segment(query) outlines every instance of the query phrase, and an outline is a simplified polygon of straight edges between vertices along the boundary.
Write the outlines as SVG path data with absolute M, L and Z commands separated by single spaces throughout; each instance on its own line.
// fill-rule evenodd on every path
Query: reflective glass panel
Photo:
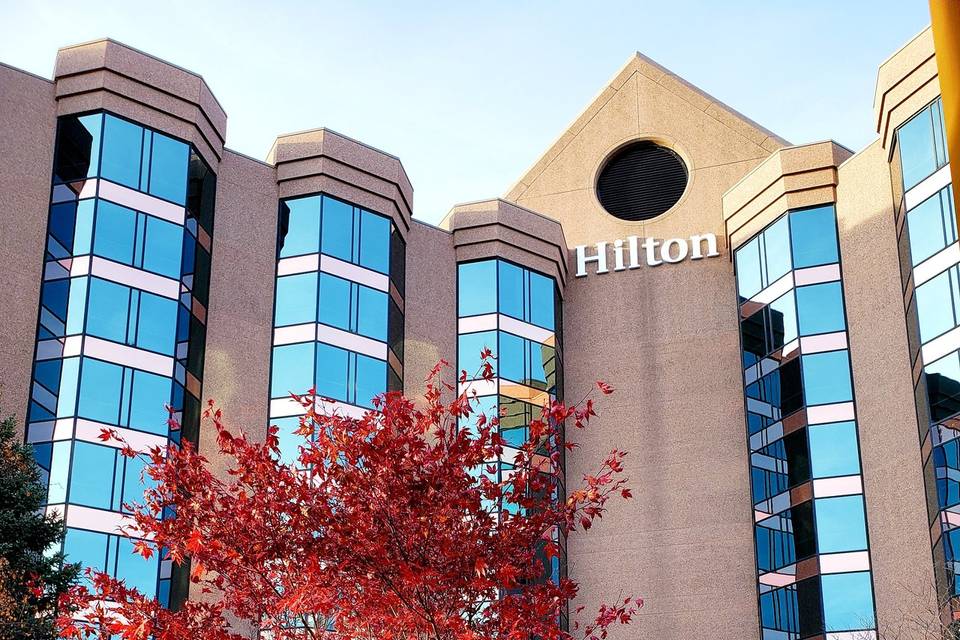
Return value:
M 347 204 L 335 199 L 324 197 L 323 201 L 321 247 L 323 253 L 336 257 L 348 262 L 352 261 L 353 225 L 353 208 Z
M 275 318 L 274 324 L 279 327 L 304 323 L 311 323 L 315 322 L 317 311 L 317 272 L 306 273 L 276 278 L 276 295 Z
M 834 352 L 820 353 L 802 356 L 803 383 L 806 400 L 808 405 L 815 405 L 850 401 L 852 397 L 848 351 L 843 350 Z
M 867 546 L 865 518 L 862 495 L 846 496 L 816 499 L 814 508 L 816 519 L 816 527 L 819 553 L 827 553 L 866 550 Z
M 387 218 L 362 210 L 360 222 L 360 250 L 359 262 L 361 266 L 383 273 L 389 273 L 390 259 L 389 255 L 390 239 L 390 222 Z
M 735 257 L 738 292 L 741 298 L 747 299 L 759 292 L 762 288 L 759 252 L 759 236 L 737 250 Z
M 840 331 L 846 328 L 844 314 L 842 288 L 840 282 L 831 282 L 809 286 L 797 287 L 796 294 L 801 335 L 808 335 Z
M 788 272 L 791 268 L 790 230 L 788 218 L 784 216 L 765 230 L 763 235 L 767 274 L 766 285 L 772 284 Z
M 316 393 L 321 396 L 343 401 L 349 401 L 348 392 L 348 352 L 342 349 L 325 344 L 317 343 L 316 348 Z
M 824 627 L 832 631 L 867 629 L 875 626 L 875 620 L 870 573 L 866 572 L 835 574 L 821 576 L 824 611 Z
M 497 261 L 493 260 L 458 264 L 459 281 L 458 286 L 458 313 L 460 317 L 493 313 L 497 312 Z
M 281 204 L 281 223 L 279 243 L 279 256 L 282 258 L 319 252 L 320 228 L 320 196 L 311 196 L 309 197 L 287 200 Z
M 279 346 L 273 348 L 271 388 L 271 398 L 287 398 L 290 393 L 302 394 L 313 386 L 314 368 L 314 342 Z
M 74 444 L 70 482 L 70 503 L 105 509 L 111 509 L 111 491 L 113 484 L 115 453 L 115 449 L 77 440 Z
M 141 153 L 143 138 L 143 129 L 137 125 L 107 114 L 105 117 L 101 172 L 101 176 L 109 180 L 125 185 L 134 189 L 139 189 L 141 165 Z
M 143 260 L 143 268 L 150 271 L 175 279 L 179 279 L 181 274 L 181 261 L 184 229 L 175 224 L 150 216 L 144 216 L 146 220 L 146 234 L 144 239 Z
M 820 478 L 858 474 L 860 470 L 857 434 L 854 422 L 843 422 L 834 424 L 812 425 L 808 427 L 812 471 L 815 478 Z
M 186 144 L 158 133 L 152 133 L 152 159 L 150 169 L 150 179 L 149 192 L 154 195 L 174 202 L 181 205 L 185 204 L 187 179 L 187 172 L 189 157 L 189 149 Z
M 134 235 L 136 224 L 136 215 L 134 211 L 109 202 L 104 200 L 98 200 L 96 207 L 96 217 L 94 239 L 94 254 L 101 256 L 126 264 L 132 264 L 134 251 Z
M 802 268 L 837 262 L 839 258 L 837 244 L 836 227 L 834 210 L 832 206 L 795 211 L 790 214 L 790 221 L 794 268 Z
M 356 358 L 356 404 L 368 408 L 373 408 L 372 399 L 386 391 L 386 362 L 381 360 L 358 354 Z
M 320 273 L 320 282 L 319 322 L 349 331 L 351 327 L 351 283 L 341 278 L 324 273 Z

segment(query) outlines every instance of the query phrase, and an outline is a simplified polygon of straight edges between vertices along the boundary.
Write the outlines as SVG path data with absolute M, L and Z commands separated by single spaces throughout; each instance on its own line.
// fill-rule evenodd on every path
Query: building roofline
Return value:
M 50 84 L 54 84 L 54 81 L 50 79 L 29 71 L 0 61 L 0 66 L 32 77 L 37 79 L 42 80 Z

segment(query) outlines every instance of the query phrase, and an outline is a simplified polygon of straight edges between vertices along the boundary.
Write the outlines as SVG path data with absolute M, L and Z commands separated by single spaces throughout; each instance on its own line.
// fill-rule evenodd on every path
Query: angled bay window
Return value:
M 301 438 L 294 434 L 302 408 L 289 397 L 315 388 L 318 395 L 337 403 L 329 408 L 357 416 L 374 407 L 373 399 L 386 391 L 402 389 L 403 355 L 403 307 L 405 244 L 390 219 L 324 194 L 287 199 L 280 203 L 270 400 L 270 422 L 280 428 L 284 461 L 293 462 Z
M 147 560 L 132 553 L 132 542 L 113 529 L 109 512 L 124 513 L 124 504 L 140 501 L 150 478 L 142 477 L 142 462 L 121 457 L 115 441 L 103 443 L 98 437 L 101 428 L 116 428 L 131 442 L 162 446 L 186 438 L 195 442 L 198 430 L 216 176 L 193 149 L 184 142 L 105 112 L 85 115 L 61 117 L 58 123 L 54 170 L 35 357 L 26 432 L 47 482 L 47 509 L 63 512 L 67 530 L 64 547 L 68 560 L 105 570 L 167 603 L 186 597 L 184 592 L 171 593 L 171 561 Z M 172 414 L 178 426 L 167 423 Z
M 940 603 L 949 603 L 960 595 L 960 582 L 956 568 L 960 555 L 956 525 L 950 514 L 960 505 L 960 492 L 956 478 L 960 472 L 957 456 L 957 420 L 960 408 L 960 265 L 956 217 L 945 142 L 942 103 L 939 97 L 897 129 L 895 136 L 895 151 L 891 168 L 895 182 L 902 180 L 902 201 L 899 214 L 907 218 L 900 235 L 900 261 L 905 284 L 904 291 L 912 359 L 922 365 L 924 374 L 915 382 L 921 447 L 924 458 L 929 523 L 933 537 L 933 551 Z
M 500 460 L 491 462 L 494 481 L 501 481 L 509 475 L 513 455 L 509 447 L 519 447 L 527 440 L 530 421 L 541 418 L 541 409 L 553 399 L 562 399 L 562 351 L 561 308 L 559 293 L 552 278 L 503 260 L 490 259 L 458 264 L 458 340 L 457 371 L 467 375 L 460 389 L 472 388 L 479 394 L 476 411 L 490 417 L 499 416 L 499 432 L 508 445 Z M 482 353 L 486 348 L 492 352 L 493 380 L 482 380 Z M 552 558 L 547 566 L 552 579 L 558 580 L 566 569 L 560 558 Z M 459 427 L 470 429 L 476 417 L 463 418 Z M 557 487 L 557 497 L 562 500 L 563 488 Z M 517 505 L 504 505 L 510 511 Z M 542 454 L 548 455 L 546 442 Z
M 854 399 L 835 218 L 832 205 L 788 212 L 736 251 L 735 259 L 741 327 L 742 362 L 754 517 L 761 638 L 797 640 L 829 633 L 863 633 L 865 637 L 875 637 L 873 596 Z

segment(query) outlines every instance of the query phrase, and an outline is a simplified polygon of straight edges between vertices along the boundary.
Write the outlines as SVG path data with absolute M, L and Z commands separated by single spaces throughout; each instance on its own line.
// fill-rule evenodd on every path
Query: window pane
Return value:
M 348 352 L 339 348 L 324 344 L 316 344 L 316 391 L 319 396 L 331 398 L 336 400 L 349 401 L 347 390 L 348 366 Z
M 315 253 L 319 252 L 320 220 L 320 196 L 310 196 L 310 197 L 287 200 L 281 204 L 281 223 L 279 243 L 279 257 L 285 257 Z M 286 229 L 282 224 L 286 220 Z
M 176 300 L 161 297 L 143 291 L 140 295 L 139 312 L 139 318 L 136 343 L 139 347 L 172 356 L 175 353 L 178 305 Z
M 818 208 L 797 211 L 790 213 L 790 220 L 794 268 L 801 268 L 837 262 L 838 256 L 836 229 L 834 210 L 832 205 Z
M 94 254 L 101 256 L 126 264 L 133 264 L 134 236 L 136 221 L 136 215 L 134 211 L 103 200 L 97 200 L 94 242 Z
M 317 280 L 319 275 L 315 272 L 276 278 L 276 291 L 275 326 L 283 326 L 315 322 L 317 310 Z
M 120 402 L 120 397 L 122 378 L 122 367 L 97 360 L 83 358 L 81 370 L 80 396 L 78 406 L 78 412 L 80 416 L 101 422 L 118 425 Z
M 499 370 L 502 377 L 518 382 L 528 383 L 524 363 L 526 354 L 524 340 L 512 334 L 500 332 L 499 336 L 500 342 L 500 353 L 496 354 L 499 359 Z
M 526 341 L 530 349 L 530 368 L 529 383 L 533 386 L 543 389 L 553 389 L 555 382 L 554 374 L 556 369 L 555 350 L 551 347 L 536 342 Z
M 928 107 L 919 113 L 898 129 L 897 135 L 903 179 L 905 189 L 909 189 L 931 174 L 936 170 L 937 160 L 934 145 L 934 134 L 931 111 Z
M 87 327 L 87 332 L 92 335 L 125 344 L 127 334 L 128 312 L 130 301 L 130 289 L 124 286 L 96 278 L 90 278 L 89 289 L 90 294 Z
M 828 553 L 863 550 L 867 548 L 865 519 L 862 496 L 855 495 L 839 497 L 816 499 L 814 507 L 819 553 Z
M 187 171 L 189 156 L 189 149 L 186 144 L 158 133 L 154 133 L 152 144 L 152 161 L 150 169 L 150 193 L 182 205 L 185 204 L 186 192 Z
M 803 383 L 806 400 L 808 405 L 814 405 L 850 401 L 852 397 L 848 352 L 844 350 L 832 352 L 822 353 L 802 356 Z
M 772 339 L 771 350 L 779 349 L 797 338 L 797 314 L 792 290 L 769 305 L 770 328 Z
M 143 129 L 139 126 L 110 115 L 105 115 L 101 175 L 107 179 L 135 189 L 139 189 Z
M 372 358 L 357 354 L 356 359 L 356 405 L 373 408 L 372 399 L 386 390 L 386 361 Z
M 351 282 L 325 273 L 321 273 L 319 278 L 320 286 L 319 322 L 349 331 L 351 327 Z
M 800 287 L 796 289 L 797 302 L 799 314 L 800 331 L 801 335 L 808 335 L 846 330 L 845 325 L 841 282 L 831 282 L 810 286 Z
M 324 196 L 323 201 L 321 245 L 322 252 L 349 262 L 352 261 L 353 219 L 353 209 L 349 204 Z
M 458 265 L 459 280 L 458 285 L 458 311 L 459 317 L 497 312 L 496 287 L 496 276 L 497 262 L 492 260 L 478 262 L 466 263 Z
M 822 575 L 822 594 L 824 606 L 824 627 L 832 631 L 868 629 L 875 626 L 875 622 L 870 573 L 866 572 L 843 574 Z
M 80 117 L 74 116 L 66 116 L 58 119 L 57 144 L 54 172 L 54 178 L 57 183 L 70 182 L 81 179 L 95 177 L 99 169 L 99 152 L 103 115 L 98 113 Z
M 524 316 L 524 306 L 523 269 L 507 262 L 499 261 L 499 312 L 523 320 Z
M 554 292 L 554 284 L 552 279 L 535 273 L 530 273 L 530 296 L 531 300 L 530 317 L 530 323 L 549 329 L 554 329 L 555 315 L 554 305 L 555 301 Z
M 928 398 L 931 406 L 932 420 L 938 421 L 956 414 L 960 409 L 960 360 L 958 352 L 954 352 L 926 366 L 924 370 L 926 378 Z
M 759 237 L 754 239 L 736 251 L 735 257 L 738 292 L 741 299 L 748 299 L 760 291 L 762 287 L 760 273 L 759 250 Z
M 175 279 L 179 279 L 181 274 L 180 268 L 183 240 L 183 228 L 175 224 L 146 215 L 146 234 L 144 244 L 143 268 L 166 276 Z
M 270 419 L 269 424 L 277 426 L 278 430 L 277 436 L 279 441 L 280 456 L 279 461 L 289 465 L 297 463 L 299 459 L 299 447 L 303 446 L 306 442 L 306 436 L 294 433 L 300 428 L 300 418 L 296 416 L 290 417 Z
M 851 421 L 840 423 L 808 426 L 812 473 L 815 478 L 821 478 L 856 474 L 860 473 L 858 445 L 855 423 Z
M 126 459 L 123 480 L 123 491 L 116 501 L 115 508 L 121 508 L 124 503 L 131 504 L 143 504 L 145 491 L 157 486 L 157 482 L 150 477 L 146 470 L 149 463 L 140 457 Z M 121 462 L 118 458 L 118 469 Z
M 133 379 L 129 423 L 130 428 L 163 435 L 168 431 L 167 422 L 169 414 L 166 407 L 171 401 L 171 379 L 143 371 L 133 371 Z
M 146 597 L 153 599 L 156 595 L 156 585 L 158 573 L 159 554 L 154 553 L 149 560 L 145 559 L 139 554 L 134 552 L 134 540 L 124 537 L 118 537 L 116 578 L 125 582 L 127 587 L 135 588 Z
M 953 306 L 950 278 L 953 270 L 951 269 L 926 282 L 917 288 L 915 293 L 919 323 L 921 342 L 925 343 L 951 329 L 956 325 Z
M 763 234 L 767 276 L 766 285 L 771 284 L 787 273 L 791 268 L 790 231 L 788 218 L 785 216 L 766 229 Z
M 477 332 L 458 336 L 458 367 L 460 371 L 465 371 L 469 380 L 480 376 L 480 367 L 482 366 L 481 353 L 485 348 L 489 348 L 493 354 L 497 356 L 497 334 L 493 331 Z M 489 362 L 496 370 L 498 366 L 497 360 L 490 359 Z M 502 366 L 502 360 L 499 364 Z
M 363 286 L 358 286 L 359 291 L 358 298 L 359 306 L 357 320 L 357 329 L 360 334 L 382 341 L 387 341 L 387 304 L 388 298 L 386 293 Z
M 101 571 L 106 569 L 107 534 L 94 532 L 71 528 L 67 528 L 64 540 L 64 551 L 67 563 L 80 563 L 83 568 L 90 568 Z
M 362 210 L 361 215 L 360 244 L 360 253 L 359 262 L 363 266 L 382 273 L 389 273 L 390 222 L 387 218 Z
M 907 215 L 908 230 L 912 264 L 916 265 L 945 247 L 946 243 L 943 224 L 943 214 L 941 206 L 941 197 L 939 193 L 924 201 L 909 211 Z
M 106 509 L 110 509 L 114 475 L 115 449 L 80 441 L 75 441 L 74 446 L 70 484 L 70 503 Z
M 273 354 L 271 388 L 271 398 L 283 398 L 288 397 L 290 393 L 303 394 L 314 385 L 314 343 L 304 343 L 274 347 Z

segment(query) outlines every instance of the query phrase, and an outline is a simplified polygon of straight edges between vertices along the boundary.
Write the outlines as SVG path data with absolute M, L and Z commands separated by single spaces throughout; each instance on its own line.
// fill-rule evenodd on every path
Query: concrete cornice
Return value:
M 889 156 L 892 152 L 894 134 L 897 128 L 937 96 L 940 92 L 932 31 L 928 26 L 881 64 L 878 73 L 873 106 L 875 127 Z
M 408 233 L 412 218 L 413 188 L 399 158 L 326 128 L 310 130 L 278 136 L 268 155 L 267 162 L 275 166 L 280 198 L 323 192 L 391 217 L 403 237 Z
M 728 245 L 732 250 L 747 240 L 788 210 L 832 203 L 836 202 L 837 168 L 852 155 L 851 151 L 833 141 L 824 141 L 800 146 L 788 147 L 777 151 L 747 174 L 723 195 L 723 214 Z
M 109 39 L 95 41 L 63 48 L 57 52 L 54 77 L 58 116 L 100 109 L 108 110 L 192 143 L 211 166 L 215 166 L 223 155 L 227 115 L 201 76 L 128 46 Z
M 561 226 L 557 221 L 511 202 L 499 198 L 456 205 L 442 221 L 441 226 L 448 228 L 453 235 L 457 262 L 490 258 L 503 258 L 554 278 L 562 294 L 567 279 L 568 269 L 567 260 L 568 250 Z

